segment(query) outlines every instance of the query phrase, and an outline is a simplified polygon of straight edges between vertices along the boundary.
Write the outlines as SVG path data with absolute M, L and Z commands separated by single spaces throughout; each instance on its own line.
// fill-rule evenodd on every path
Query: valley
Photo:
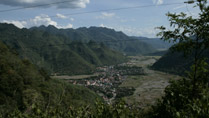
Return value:
M 90 75 L 65 76 L 51 76 L 54 78 L 60 79 L 64 80 L 73 84 L 84 86 L 94 91 L 100 96 L 108 103 L 110 104 L 118 100 L 119 99 L 123 99 L 130 105 L 135 105 L 142 108 L 155 104 L 156 100 L 160 98 L 163 94 L 164 89 L 169 85 L 169 81 L 172 80 L 176 80 L 180 78 L 179 76 L 165 73 L 149 69 L 151 68 L 148 68 L 160 58 L 160 56 L 130 56 L 129 59 L 130 60 L 126 63 L 120 64 L 113 66 L 98 67 L 96 70 L 97 70 L 94 74 Z
M 0 118 L 209 118 L 209 26 L 209 0 L 179 0 L 173 1 L 159 0 L 141 1 L 134 0 L 130 1 L 120 0 L 107 1 L 89 0 L 11 0 L 1 0 L 0 19 Z

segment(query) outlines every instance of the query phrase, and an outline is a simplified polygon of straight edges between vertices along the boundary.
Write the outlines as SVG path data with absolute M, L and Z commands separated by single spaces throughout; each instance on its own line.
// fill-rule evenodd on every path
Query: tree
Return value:
M 193 94 L 195 95 L 196 88 L 199 76 L 198 73 L 198 68 L 200 65 L 205 59 L 204 55 L 205 51 L 209 48 L 209 7 L 207 4 L 207 0 L 196 0 L 197 4 L 193 7 L 198 7 L 200 11 L 199 15 L 198 16 L 200 17 L 194 18 L 193 16 L 189 16 L 186 14 L 182 12 L 179 14 L 173 13 L 175 14 L 169 13 L 167 15 L 168 17 L 170 22 L 170 26 L 171 26 L 173 30 L 168 30 L 163 26 L 157 28 L 161 30 L 161 32 L 157 34 L 159 35 L 157 36 L 162 36 L 162 39 L 166 41 L 171 41 L 176 42 L 178 43 L 174 46 L 172 48 L 173 51 L 179 51 L 184 53 L 184 55 L 189 56 L 187 55 L 192 55 L 194 64 L 192 68 L 194 70 L 192 79 L 193 89 Z M 184 2 L 191 4 L 196 2 L 192 0 L 191 0 L 192 1 Z
M 207 0 L 196 0 L 197 4 L 193 7 L 198 7 L 200 11 L 199 17 L 195 18 L 191 16 L 186 15 L 185 13 L 176 14 L 168 13 L 167 15 L 169 19 L 172 30 L 168 30 L 163 26 L 158 28 L 162 31 L 157 35 L 162 37 L 162 39 L 166 41 L 172 41 L 178 43 L 172 47 L 172 50 L 175 51 L 183 52 L 186 56 L 190 55 L 193 59 L 194 63 L 191 68 L 191 72 L 188 72 L 188 77 L 170 83 L 172 84 L 165 89 L 165 96 L 159 101 L 157 105 L 153 107 L 153 112 L 152 117 L 161 118 L 203 118 L 209 118 L 209 94 L 208 96 L 209 87 L 208 89 L 209 71 L 208 65 L 205 61 L 205 51 L 207 51 L 209 47 L 209 7 L 207 4 Z M 185 3 L 196 3 L 192 0 Z

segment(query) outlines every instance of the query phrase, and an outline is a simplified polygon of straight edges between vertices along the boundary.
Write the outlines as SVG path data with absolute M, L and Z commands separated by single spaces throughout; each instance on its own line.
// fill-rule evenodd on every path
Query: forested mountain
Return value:
M 182 53 L 178 52 L 173 52 L 169 50 L 165 55 L 160 58 L 157 62 L 152 65 L 152 68 L 158 70 L 162 71 L 176 74 L 181 75 L 185 75 L 186 70 L 187 71 L 190 71 L 190 68 L 194 62 L 194 58 L 192 58 L 193 56 L 194 55 L 186 56 Z M 204 55 L 207 58 L 209 58 L 209 54 L 207 50 Z M 208 60 L 207 61 L 208 63 Z
M 168 51 L 165 55 L 160 58 L 157 62 L 152 65 L 152 68 L 158 70 L 171 73 L 183 75 L 186 70 L 189 70 L 189 68 L 192 64 L 192 60 L 189 57 L 187 58 L 186 59 L 182 53 L 178 53 L 178 52 L 173 53 L 170 51 Z
M 153 38 L 139 37 L 132 37 L 135 38 L 150 45 L 154 48 L 158 50 L 166 50 L 170 48 L 174 43 L 172 43 L 166 42 L 162 40 L 159 38 Z
M 56 27 L 52 26 L 44 27 L 46 26 L 42 26 L 38 27 L 34 27 L 29 30 L 35 31 L 34 30 L 44 31 L 47 32 L 51 34 L 61 35 L 65 37 L 74 41 L 78 41 L 87 42 L 91 40 L 96 42 L 101 43 L 101 42 L 106 46 L 111 48 L 112 49 L 122 52 L 127 55 L 141 55 L 151 53 L 157 51 L 151 45 L 136 39 L 137 38 L 130 37 L 126 35 L 122 32 L 116 32 L 115 30 L 101 27 L 94 27 L 86 28 L 86 27 L 75 29 L 57 29 Z
M 72 39 L 65 35 L 54 32 L 54 29 L 60 31 L 52 26 L 47 27 L 51 32 L 41 30 L 37 29 L 20 29 L 10 24 L 0 24 L 0 40 L 6 44 L 11 48 L 17 50 L 21 58 L 25 59 L 29 59 L 33 63 L 48 70 L 52 73 L 63 74 L 86 74 L 92 72 L 96 66 L 99 66 L 115 64 L 123 62 L 126 60 L 125 56 L 121 53 L 112 50 L 107 47 L 101 43 L 99 44 L 91 40 L 91 39 L 85 42 L 82 42 L 73 38 Z M 77 37 L 83 36 L 79 34 L 79 35 L 73 34 Z M 71 28 L 67 30 L 72 30 Z M 40 27 L 41 28 L 44 26 Z
M 24 113 L 29 114 L 34 107 L 38 107 L 42 110 L 53 108 L 60 108 L 64 110 L 68 108 L 69 106 L 80 107 L 80 105 L 88 105 L 93 106 L 96 99 L 99 98 L 96 94 L 88 89 L 81 86 L 72 85 L 68 83 L 57 80 L 51 79 L 46 73 L 43 69 L 39 69 L 27 60 L 22 60 L 18 57 L 16 52 L 12 50 L 7 48 L 4 44 L 0 42 L 0 100 L 0 117 L 4 118 L 4 114 L 10 116 L 10 113 L 15 110 L 19 110 Z

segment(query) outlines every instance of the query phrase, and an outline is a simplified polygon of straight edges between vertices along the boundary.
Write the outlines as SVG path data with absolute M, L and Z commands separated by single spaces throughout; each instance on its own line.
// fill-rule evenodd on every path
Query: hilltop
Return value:
M 113 50 L 101 43 L 98 43 L 90 39 L 89 41 L 83 42 L 76 40 L 76 36 L 73 38 L 68 37 L 63 34 L 59 34 L 55 33 L 53 29 L 58 30 L 51 26 L 47 27 L 54 33 L 47 32 L 40 29 L 20 29 L 10 24 L 0 24 L 0 30 L 1 32 L 0 37 L 0 41 L 4 42 L 7 45 L 11 48 L 17 50 L 17 51 L 22 59 L 28 59 L 34 64 L 40 67 L 45 68 L 52 74 L 69 74 L 67 75 L 76 74 L 87 74 L 92 72 L 97 66 L 110 65 L 120 63 L 126 61 L 126 57 L 121 53 Z M 67 29 L 70 30 L 72 29 Z
M 87 42 L 91 40 L 97 42 L 97 43 L 101 43 L 101 42 L 106 46 L 112 49 L 123 53 L 127 55 L 142 55 L 150 53 L 157 51 L 156 50 L 153 46 L 143 41 L 141 41 L 135 38 L 127 36 L 127 35 L 120 31 L 116 31 L 113 29 L 111 29 L 103 27 L 90 27 L 88 28 L 84 27 L 76 29 L 57 29 L 56 27 L 49 25 L 48 27 L 44 26 L 30 28 L 30 30 L 35 31 L 33 30 L 43 31 L 52 34 L 60 35 L 65 37 L 74 41 L 78 41 Z

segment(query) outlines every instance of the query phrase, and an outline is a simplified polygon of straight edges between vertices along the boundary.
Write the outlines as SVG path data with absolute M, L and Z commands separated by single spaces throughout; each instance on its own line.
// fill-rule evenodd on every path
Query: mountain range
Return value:
M 48 26 L 33 27 L 29 29 L 24 28 L 20 29 L 15 26 L 11 24 L 0 23 L 0 41 L 1 41 L 12 49 L 17 51 L 17 52 L 22 59 L 27 59 L 39 67 L 44 68 L 51 74 L 65 74 L 69 75 L 82 74 L 88 74 L 93 72 L 97 66 L 101 66 L 108 65 L 112 65 L 125 62 L 127 59 L 125 55 L 131 56 L 136 55 L 140 55 L 153 54 L 163 48 L 167 48 L 171 45 L 161 46 L 164 44 L 158 39 L 151 39 L 144 37 L 131 37 L 126 35 L 122 32 L 102 27 L 92 27 L 86 28 L 84 27 L 76 29 L 58 29 L 55 27 L 50 25 Z
M 146 43 L 150 45 L 158 51 L 163 51 L 167 50 L 173 45 L 175 44 L 173 43 L 166 42 L 162 40 L 159 38 L 154 38 L 140 37 L 132 37 Z
M 59 74 L 87 74 L 92 72 L 97 66 L 110 65 L 125 62 L 126 58 L 122 53 L 115 51 L 109 48 L 102 44 L 97 43 L 91 40 L 85 42 L 77 41 L 63 35 L 49 33 L 41 30 L 35 29 L 20 29 L 10 24 L 0 24 L 0 41 L 7 45 L 12 49 L 16 50 L 19 55 L 22 59 L 27 59 L 36 65 L 43 68 L 47 69 L 50 73 Z
M 98 43 L 102 43 L 106 46 L 112 49 L 123 53 L 127 55 L 143 55 L 149 53 L 155 52 L 156 49 L 154 48 L 150 45 L 145 42 L 138 40 L 135 38 L 127 36 L 127 35 L 120 31 L 119 32 L 114 30 L 115 29 L 111 29 L 103 27 L 90 27 L 88 28 L 84 27 L 76 29 L 57 29 L 56 27 L 49 25 L 51 26 L 45 27 L 47 26 L 33 27 L 29 29 L 32 30 L 37 30 L 47 32 L 51 34 L 60 35 L 58 36 L 63 36 L 74 41 L 76 41 L 87 42 L 91 40 L 96 42 Z

